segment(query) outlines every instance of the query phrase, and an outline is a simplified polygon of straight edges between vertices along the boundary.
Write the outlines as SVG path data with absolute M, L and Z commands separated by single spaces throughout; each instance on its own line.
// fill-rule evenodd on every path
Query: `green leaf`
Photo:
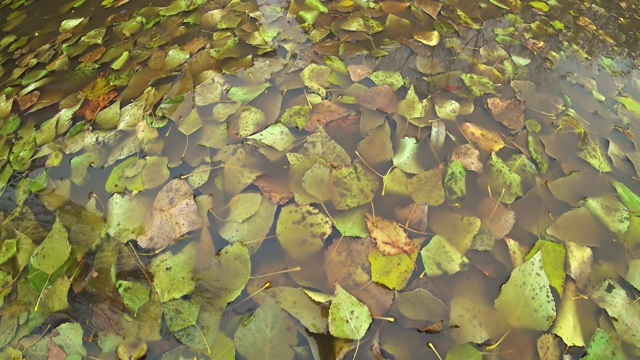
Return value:
M 487 164 L 488 165 L 483 176 L 485 180 L 490 185 L 491 191 L 495 194 L 495 197 L 499 197 L 501 202 L 508 204 L 513 203 L 517 197 L 523 196 L 523 191 L 521 181 L 521 177 L 510 169 L 495 153 L 492 153 L 491 158 Z
M 343 236 L 366 237 L 370 235 L 369 234 L 364 217 L 365 208 L 361 207 L 358 207 L 343 211 L 338 211 L 332 215 L 333 219 L 335 222 L 335 226 Z
M 446 356 L 445 360 L 479 360 L 483 359 L 483 353 L 481 352 L 470 344 L 457 344 L 450 349 Z
M 297 341 L 295 330 L 291 325 L 292 320 L 290 316 L 276 305 L 275 300 L 268 296 L 263 303 L 255 312 L 251 318 L 245 321 L 245 325 L 240 326 L 236 332 L 234 338 L 237 350 L 242 356 L 249 360 L 290 360 L 294 358 L 295 354 L 292 347 Z
M 276 206 L 262 196 L 259 207 L 255 214 L 244 221 L 239 223 L 234 221 L 226 221 L 219 229 L 219 234 L 226 240 L 232 243 L 241 242 L 246 242 L 254 240 L 260 240 L 264 238 L 270 230 L 274 220 L 274 215 L 276 210 Z
M 542 255 L 539 251 L 530 259 L 513 270 L 509 279 L 502 287 L 499 296 L 495 302 L 495 306 L 510 325 L 516 328 L 526 328 L 543 331 L 547 330 L 552 323 L 556 316 L 556 307 L 549 286 L 549 282 L 542 266 Z
M 420 162 L 420 157 L 418 156 L 419 146 L 417 139 L 410 137 L 405 137 L 399 140 L 398 147 L 393 157 L 394 166 L 408 173 L 414 174 L 418 174 L 426 170 Z
M 297 260 L 303 260 L 314 254 L 320 253 L 324 246 L 324 241 L 332 231 L 333 227 L 330 219 L 315 208 L 309 205 L 304 205 L 290 204 L 283 207 L 279 216 L 276 227 L 276 235 L 280 243 L 290 256 Z
M 461 107 L 460 103 L 456 101 L 451 99 L 447 99 L 443 101 L 439 101 L 439 99 L 436 99 L 435 106 L 435 110 L 438 117 L 442 119 L 448 120 L 455 121 L 457 117 L 460 112 Z
M 408 119 L 419 118 L 424 117 L 424 108 L 421 103 L 416 93 L 413 85 L 412 85 L 406 95 L 405 99 L 399 102 L 397 112 L 401 115 Z
M 479 96 L 485 94 L 495 94 L 494 84 L 490 79 L 486 77 L 481 75 L 471 74 L 462 74 L 461 77 L 462 80 L 469 89 L 474 96 Z
M 266 89 L 270 86 L 269 83 L 263 83 L 265 84 L 242 86 L 238 86 L 234 87 L 229 90 L 228 95 L 232 100 L 241 103 L 247 103 L 251 101 L 260 95 Z
M 57 218 L 51 230 L 41 244 L 37 246 L 32 255 L 30 261 L 32 266 L 46 274 L 51 275 L 63 265 L 69 257 L 71 250 L 71 246 L 68 241 L 68 235 L 67 231 L 62 224 L 60 220 Z
M 640 322 L 640 303 L 629 297 L 628 296 L 626 290 L 613 280 L 606 280 L 595 287 L 590 294 L 590 298 L 599 306 L 605 310 L 610 317 L 616 331 L 621 340 L 637 348 L 640 346 L 640 329 L 638 325 Z
M 314 92 L 318 94 L 324 98 L 326 95 L 326 90 L 325 88 L 329 86 L 329 77 L 333 71 L 327 66 L 310 63 L 300 74 L 301 78 L 305 86 L 306 86 Z
M 305 0 L 304 5 L 309 8 L 317 10 L 323 13 L 328 13 L 328 8 L 322 2 L 322 0 Z
M 372 317 L 370 312 L 366 305 L 365 305 L 339 286 L 341 285 L 336 284 L 334 298 L 329 309 L 329 333 L 336 337 L 345 339 L 358 340 L 364 336 L 372 321 Z
M 380 71 L 376 71 L 367 76 L 378 86 L 388 85 L 395 91 L 404 85 L 404 80 L 401 74 L 397 71 L 386 71 L 382 70 Z
M 578 152 L 578 156 L 589 163 L 596 169 L 602 172 L 611 172 L 612 169 L 606 156 L 606 154 L 598 140 L 593 139 L 587 136 L 585 143 L 580 143 L 581 150 Z
M 368 203 L 372 200 L 379 185 L 377 177 L 364 169 L 358 162 L 354 165 L 342 165 L 332 168 L 331 175 L 331 193 L 333 204 L 337 210 L 345 210 Z
M 71 19 L 63 20 L 59 28 L 59 32 L 62 33 L 71 31 L 74 28 L 85 20 L 85 18 L 73 18 Z
M 136 238 L 144 228 L 146 215 L 151 205 L 151 200 L 142 196 L 136 196 L 132 197 L 127 194 L 114 194 L 109 200 L 107 207 L 107 219 L 106 224 L 107 232 L 116 239 L 123 243 Z
M 626 358 L 619 338 L 614 334 L 612 334 L 601 328 L 597 328 L 594 333 L 586 348 L 587 354 L 581 359 L 586 360 L 625 360 Z
M 547 12 L 550 8 L 548 4 L 542 1 L 532 1 L 528 4 L 534 8 L 543 12 Z
M 562 300 L 558 314 L 558 316 L 553 325 L 551 332 L 561 337 L 567 346 L 577 346 L 584 347 L 585 343 L 581 327 L 579 312 L 576 303 L 580 298 L 576 291 L 576 286 L 574 282 L 570 281 L 566 283 L 566 290 L 562 296 Z M 543 262 L 544 260 L 544 253 L 543 255 Z
M 118 291 L 122 297 L 123 302 L 128 309 L 134 313 L 143 305 L 148 301 L 150 297 L 151 289 L 144 284 L 140 282 L 136 281 L 118 280 L 116 286 L 117 284 Z
M 626 275 L 625 279 L 632 285 L 637 289 L 640 289 L 640 259 L 634 259 L 629 261 L 629 268 Z
M 17 239 L 6 239 L 2 241 L 2 245 L 0 248 L 0 265 L 5 263 L 14 257 L 17 252 Z
M 242 193 L 235 196 L 230 200 L 229 205 L 229 213 L 226 219 L 228 221 L 233 221 L 239 223 L 244 221 L 255 214 L 259 209 L 262 198 L 261 194 L 255 193 Z
M 269 146 L 279 151 L 283 151 L 292 146 L 296 139 L 287 127 L 281 123 L 276 123 L 271 125 L 264 130 L 256 134 L 247 137 L 256 141 L 260 144 Z
M 311 110 L 311 107 L 307 105 L 296 105 L 289 108 L 287 108 L 280 118 L 279 121 L 288 127 L 296 127 L 300 130 L 304 129 L 309 119 L 309 115 Z
M 445 174 L 444 187 L 445 195 L 446 199 L 454 203 L 460 203 L 464 198 L 466 194 L 466 171 L 461 161 L 459 160 L 454 160 L 448 166 Z
M 195 283 L 193 279 L 193 266 L 196 255 L 196 249 L 194 243 L 190 243 L 186 247 L 176 254 L 174 254 L 169 251 L 161 254 L 152 259 L 150 267 L 150 272 L 154 275 L 153 286 L 158 295 L 161 302 L 165 302 L 182 297 L 182 296 L 191 294 L 195 287 Z
M 64 323 L 55 329 L 58 334 L 57 336 L 52 337 L 53 342 L 62 348 L 66 354 L 68 358 L 73 358 L 75 354 L 81 358 L 86 357 L 87 352 L 83 345 L 83 330 L 80 324 L 76 323 Z
M 465 270 L 469 265 L 469 260 L 443 237 L 439 235 L 435 235 L 421 251 L 421 255 L 425 270 L 428 276 L 432 277 L 445 274 L 453 274 Z
M 565 256 L 566 252 L 564 246 L 561 244 L 553 241 L 545 240 L 538 240 L 526 256 L 527 261 L 539 251 L 542 253 L 542 265 L 551 286 L 555 288 L 562 298 L 564 288 L 565 270 Z
M 631 191 L 627 186 L 620 182 L 612 178 L 611 181 L 616 190 L 620 199 L 630 212 L 635 213 L 640 212 L 640 196 Z
M 619 201 L 614 196 L 602 195 L 604 196 L 592 197 L 588 197 L 581 202 L 591 213 L 595 217 L 599 219 L 609 230 L 617 234 L 622 235 L 629 229 L 630 223 L 630 214 L 628 209 Z
M 426 203 L 432 206 L 436 206 L 440 205 L 444 202 L 445 194 L 443 183 L 444 168 L 442 165 L 437 167 L 423 172 L 413 177 L 407 181 L 407 188 L 413 200 L 417 203 Z
M 412 274 L 415 267 L 414 263 L 418 253 L 415 251 L 411 254 L 411 258 L 406 254 L 400 254 L 388 256 L 384 254 L 377 249 L 372 249 L 369 254 L 368 258 L 371 265 L 371 275 L 372 281 L 382 284 L 392 290 L 401 290 L 406 286 Z
M 640 103 L 633 99 L 629 97 L 625 96 L 619 96 L 621 97 L 616 97 L 616 101 L 617 100 L 626 107 L 626 108 L 637 116 L 640 117 Z

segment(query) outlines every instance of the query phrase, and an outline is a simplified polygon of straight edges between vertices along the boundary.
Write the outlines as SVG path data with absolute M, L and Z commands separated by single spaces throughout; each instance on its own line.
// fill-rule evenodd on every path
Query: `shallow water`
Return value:
M 304 359 L 369 358 L 413 359 L 486 357 L 522 359 L 593 356 L 599 351 L 616 352 L 592 339 L 605 334 L 630 357 L 638 354 L 638 304 L 630 304 L 637 297 L 638 205 L 613 185 L 619 182 L 638 195 L 640 155 L 633 137 L 639 128 L 638 5 L 631 2 L 551 2 L 481 1 L 347 2 L 157 2 L 109 7 L 97 3 L 3 2 L 0 17 L 6 20 L 0 40 L 0 116 L 6 129 L 18 116 L 18 128 L 2 132 L 4 201 L 3 241 L 8 249 L 16 238 L 18 250 L 0 264 L 7 291 L 1 326 L 7 330 L 0 343 L 33 359 L 60 353 L 116 359 L 116 353 L 169 359 L 183 357 Z M 364 304 L 374 318 L 371 325 L 346 313 L 332 319 L 330 300 L 298 289 L 333 295 L 337 284 Z M 384 220 L 365 226 L 364 214 L 393 221 L 393 242 L 407 237 L 412 245 L 384 247 L 368 237 Z M 536 270 L 525 274 L 531 286 L 515 292 L 523 304 L 500 305 L 510 281 L 530 265 Z M 625 323 L 597 289 L 610 280 L 621 286 L 627 298 L 607 287 L 632 320 Z M 336 338 L 338 318 L 350 318 L 350 328 L 368 328 L 357 343 Z M 187 194 L 162 190 L 172 178 L 189 183 Z M 60 248 L 50 245 L 54 228 L 69 233 Z M 65 259 L 44 265 L 39 255 L 66 254 Z M 476 168 L 460 147 L 466 144 L 477 151 Z M 102 27 L 105 33 L 97 39 L 82 36 Z M 442 321 L 442 328 L 426 333 L 424 327 Z M 543 246 L 539 262 L 530 249 Z

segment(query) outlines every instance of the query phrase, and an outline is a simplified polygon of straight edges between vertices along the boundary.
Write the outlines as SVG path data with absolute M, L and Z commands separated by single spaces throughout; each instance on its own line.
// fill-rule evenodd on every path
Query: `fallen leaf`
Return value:
M 462 164 L 466 170 L 473 171 L 479 173 L 483 173 L 483 165 L 479 158 L 479 151 L 471 144 L 464 144 L 455 148 L 452 153 L 451 158 L 453 160 L 459 160 Z
M 374 218 L 372 214 L 365 213 L 365 218 L 369 232 L 378 249 L 384 254 L 390 256 L 403 253 L 411 256 L 415 250 L 414 244 L 408 237 L 405 231 L 394 221 L 382 218 Z
M 204 221 L 199 217 L 197 207 L 193 195 L 192 189 L 186 181 L 179 179 L 174 179 L 165 185 L 158 194 L 153 204 L 152 210 L 148 213 L 143 233 L 138 237 L 137 242 L 142 248 L 151 249 L 160 248 L 169 245 L 181 236 L 193 230 L 199 229 L 204 226 Z
M 354 65 L 350 65 L 347 67 L 351 80 L 355 82 L 358 82 L 363 79 L 370 75 L 372 73 L 372 69 L 369 67 L 365 65 L 360 64 L 356 64 Z
M 100 95 L 99 97 L 92 100 L 77 112 L 78 115 L 84 115 L 86 120 L 93 120 L 99 111 L 103 109 L 106 105 L 119 94 L 115 91 L 109 91 L 108 93 Z
M 30 107 L 38 101 L 40 95 L 40 91 L 34 91 L 22 96 L 20 96 L 15 99 L 18 103 L 21 111 L 22 111 Z
M 363 93 L 356 96 L 356 100 L 363 106 L 384 111 L 384 112 L 391 113 L 395 112 L 397 107 L 397 101 L 395 93 L 392 87 L 388 85 L 383 85 L 381 86 L 374 87 Z
M 314 132 L 318 126 L 323 126 L 328 123 L 353 114 L 353 111 L 327 100 L 323 100 L 322 103 L 315 105 L 311 111 L 309 116 L 309 120 L 305 126 L 305 131 Z
M 262 193 L 269 201 L 275 205 L 280 205 L 284 204 L 290 200 L 293 196 L 293 192 L 284 184 L 276 178 L 264 175 L 258 178 L 254 181 L 254 185 L 258 187 Z
M 472 142 L 473 142 L 481 148 L 487 151 L 496 152 L 506 145 L 498 133 L 467 122 L 460 124 L 460 127 L 465 136 Z
M 511 99 L 504 101 L 497 97 L 492 97 L 487 100 L 487 106 L 491 113 L 494 119 L 498 121 L 510 129 L 516 131 L 522 129 L 524 122 L 524 112 L 525 106 L 523 102 L 515 99 Z
M 426 232 L 427 228 L 428 207 L 428 203 L 415 203 L 403 207 L 399 207 L 395 208 L 395 216 L 398 221 L 402 223 L 407 227 L 417 231 Z

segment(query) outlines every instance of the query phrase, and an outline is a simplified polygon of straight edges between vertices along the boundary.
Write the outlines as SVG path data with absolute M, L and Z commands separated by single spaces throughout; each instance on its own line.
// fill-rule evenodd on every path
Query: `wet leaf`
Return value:
M 392 146 L 390 128 L 386 120 L 382 125 L 369 133 L 369 135 L 358 144 L 357 150 L 360 155 L 367 163 L 372 165 L 382 163 L 391 160 L 393 156 L 393 150 Z
M 254 240 L 259 240 L 264 238 L 270 230 L 274 220 L 274 214 L 276 210 L 276 206 L 264 198 L 262 198 L 258 209 L 255 214 L 242 222 L 226 221 L 218 230 L 220 235 L 226 240 L 232 243 L 241 242 L 246 242 Z
M 595 217 L 601 221 L 609 230 L 617 234 L 622 235 L 629 229 L 630 223 L 630 217 L 629 210 L 620 202 L 615 197 L 603 195 L 604 196 L 592 197 L 587 197 L 582 203 L 591 213 Z
M 360 105 L 366 107 L 383 111 L 390 114 L 395 112 L 398 105 L 394 89 L 388 85 L 384 84 L 376 87 L 370 88 L 365 92 L 356 96 L 356 99 Z
M 262 360 L 273 359 L 290 360 L 294 358 L 295 354 L 292 348 L 296 340 L 296 334 L 294 328 L 290 327 L 291 317 L 283 310 L 279 308 L 273 298 L 267 297 L 263 304 L 258 308 L 249 320 L 236 331 L 234 338 L 237 350 L 240 354 L 249 360 Z
M 276 226 L 276 234 L 280 243 L 288 254 L 293 258 L 297 260 L 303 260 L 314 254 L 318 253 L 323 249 L 324 241 L 332 231 L 333 228 L 331 220 L 314 207 L 307 205 L 302 206 L 295 204 L 290 204 L 282 207 Z
M 251 101 L 257 97 L 261 94 L 270 86 L 267 82 L 263 84 L 254 85 L 240 86 L 234 87 L 229 90 L 228 95 L 233 101 L 240 103 L 247 103 Z
M 537 253 L 520 266 L 513 270 L 509 279 L 502 287 L 499 296 L 494 303 L 496 307 L 511 326 L 518 328 L 526 328 L 544 331 L 549 328 L 556 316 L 556 307 L 549 286 L 549 282 L 542 266 L 542 253 Z
M 460 112 L 461 107 L 460 103 L 456 101 L 451 99 L 441 100 L 437 97 L 435 104 L 435 110 L 437 115 L 441 118 L 447 120 L 455 121 Z
M 587 141 L 583 144 L 581 144 L 581 149 L 578 153 L 578 156 L 589 163 L 596 169 L 602 172 L 611 172 L 612 169 L 607 158 L 606 159 L 606 154 L 602 147 L 598 141 L 589 137 L 586 137 Z
M 580 323 L 580 319 L 578 310 L 576 306 L 576 302 L 579 298 L 577 295 L 575 283 L 571 281 L 567 281 L 564 294 L 562 297 L 562 301 L 558 312 L 558 316 L 553 326 L 550 331 L 561 337 L 567 346 L 577 346 L 584 347 L 585 343 Z
M 524 122 L 524 114 L 525 104 L 515 99 L 511 99 L 504 101 L 497 97 L 492 97 L 487 100 L 487 105 L 494 119 L 501 123 L 508 128 L 515 131 L 522 129 Z
M 398 147 L 393 157 L 394 166 L 408 173 L 415 174 L 419 174 L 425 170 L 419 159 L 418 153 L 419 149 L 419 143 L 415 138 L 405 137 L 398 141 Z
M 208 303 L 216 309 L 222 310 L 227 304 L 233 301 L 241 294 L 247 283 L 251 274 L 251 270 L 252 266 L 249 252 L 246 246 L 240 243 L 234 243 L 224 247 L 220 252 L 213 257 L 205 271 L 196 274 L 199 284 L 202 283 L 202 290 Z M 229 276 L 229 274 L 234 274 L 234 276 Z
M 359 164 L 353 165 L 342 165 L 332 168 L 331 173 L 331 192 L 333 204 L 337 210 L 345 210 L 368 203 L 372 200 L 379 185 L 378 179 L 372 174 L 367 171 Z
M 71 252 L 71 246 L 68 241 L 68 235 L 67 231 L 63 226 L 59 219 L 57 219 L 50 232 L 40 245 L 36 247 L 31 257 L 30 264 L 36 269 L 46 274 L 51 275 L 65 263 Z
M 317 300 L 310 297 L 307 292 L 300 288 L 282 287 L 277 287 L 269 290 L 269 294 L 273 296 L 276 301 L 276 304 L 300 321 L 304 325 L 306 329 L 314 333 L 323 333 L 327 330 L 328 324 L 328 319 L 322 313 L 322 308 L 320 305 L 323 301 L 316 302 Z
M 635 213 L 640 212 L 640 197 L 629 189 L 626 185 L 621 182 L 612 179 L 611 181 L 620 199 L 624 205 L 631 213 Z
M 132 197 L 126 194 L 114 194 L 109 200 L 108 204 L 106 225 L 108 233 L 115 238 L 124 243 L 131 239 L 135 239 L 144 229 L 145 217 L 151 204 L 149 200 L 140 196 Z
M 546 240 L 538 240 L 527 255 L 526 260 L 530 259 L 535 254 L 540 251 L 542 255 L 542 265 L 551 286 L 555 288 L 562 298 L 564 288 L 565 270 L 565 249 L 562 244 Z
M 252 193 L 242 193 L 235 196 L 230 200 L 229 205 L 229 213 L 226 220 L 233 221 L 239 223 L 244 221 L 255 214 L 259 209 L 262 198 L 260 194 Z
M 401 254 L 412 256 L 415 251 L 415 248 L 413 243 L 408 237 L 405 231 L 394 221 L 378 217 L 374 218 L 371 214 L 365 213 L 365 218 L 369 232 L 378 249 L 385 255 L 389 256 Z
M 626 359 L 620 340 L 615 334 L 612 334 L 601 328 L 597 328 L 586 347 L 587 354 L 582 358 L 586 360 L 606 359 L 615 360 L 622 360 Z
M 605 310 L 610 317 L 616 331 L 621 340 L 637 348 L 640 343 L 640 330 L 637 325 L 640 320 L 640 304 L 627 296 L 627 292 L 619 284 L 612 280 L 607 280 L 597 285 L 591 292 L 589 297 L 599 306 Z
M 460 127 L 465 136 L 472 142 L 473 142 L 479 147 L 484 150 L 492 152 L 496 152 L 506 145 L 498 133 L 486 129 L 471 123 L 465 122 L 460 125 Z
M 336 285 L 335 296 L 329 309 L 329 331 L 331 335 L 340 338 L 355 340 L 359 340 L 364 336 L 372 321 L 371 313 L 365 305 L 340 287 L 340 285 Z
M 483 358 L 483 353 L 481 352 L 470 344 L 457 344 L 450 349 L 446 356 L 445 360 L 474 360 L 478 359 L 479 360 Z
M 440 320 L 446 319 L 448 311 L 447 307 L 443 302 L 428 291 L 422 288 L 418 288 L 408 292 L 397 292 L 394 306 L 402 315 L 410 319 L 417 320 L 439 321 Z
M 147 216 L 145 223 L 145 229 L 136 240 L 141 247 L 154 249 L 164 247 L 171 244 L 181 236 L 204 226 L 204 222 L 198 214 L 197 207 L 194 200 L 193 191 L 186 181 L 179 179 L 174 179 L 165 185 L 160 191 L 154 200 L 153 207 Z
M 314 92 L 318 94 L 322 97 L 326 97 L 326 90 L 325 88 L 329 86 L 329 76 L 332 72 L 331 68 L 327 66 L 314 64 L 312 63 L 307 66 L 300 74 L 302 80 L 305 85 Z
M 344 236 L 367 237 L 369 234 L 365 219 L 365 211 L 362 207 L 358 207 L 347 210 L 338 211 L 332 215 L 333 219 L 335 222 L 335 226 L 340 232 Z
M 443 237 L 439 235 L 435 235 L 421 251 L 421 256 L 427 275 L 431 277 L 447 274 L 451 275 L 464 270 L 469 267 L 469 260 Z
M 481 75 L 471 74 L 462 74 L 461 78 L 465 84 L 469 89 L 473 95 L 478 96 L 485 94 L 495 94 L 494 84 L 491 80 L 486 77 Z
M 371 265 L 371 275 L 372 281 L 382 284 L 393 290 L 401 290 L 406 286 L 412 274 L 415 267 L 415 261 L 418 253 L 414 251 L 409 257 L 404 253 L 389 256 L 374 248 L 369 254 L 369 261 Z
M 405 227 L 422 232 L 426 232 L 427 228 L 428 204 L 424 203 L 415 203 L 403 207 L 395 208 L 394 213 L 396 218 L 398 222 L 403 223 Z
M 446 199 L 454 203 L 458 203 L 462 201 L 466 194 L 466 172 L 460 160 L 454 160 L 449 165 L 445 174 L 444 185 L 445 195 Z
M 56 328 L 54 334 L 58 334 L 50 339 L 63 349 L 68 358 L 74 358 L 74 356 L 80 357 L 84 357 L 87 355 L 87 351 L 83 345 L 83 330 L 80 324 L 76 323 L 64 323 Z
M 153 280 L 153 286 L 161 302 L 166 302 L 192 293 L 195 287 L 195 282 L 193 279 L 193 266 L 196 254 L 194 243 L 190 243 L 186 247 L 176 254 L 169 252 L 165 252 L 152 259 L 149 270 L 154 275 Z
M 413 177 L 407 181 L 408 190 L 413 200 L 417 203 L 426 203 L 432 206 L 436 206 L 440 205 L 444 202 L 445 192 L 443 182 L 445 168 L 442 165 L 423 172 Z
M 271 125 L 264 130 L 256 134 L 247 137 L 250 139 L 256 140 L 259 144 L 263 144 L 271 147 L 279 151 L 283 151 L 289 148 L 295 141 L 295 137 L 291 133 L 288 128 L 281 123 L 278 123 Z
M 457 147 L 452 151 L 451 159 L 454 160 L 460 161 L 466 170 L 473 171 L 479 173 L 483 173 L 483 165 L 479 158 L 479 151 L 470 144 L 465 144 Z
M 500 201 L 507 204 L 514 203 L 515 199 L 524 195 L 522 187 L 521 178 L 518 174 L 514 172 L 493 152 L 483 175 L 483 178 L 489 185 L 494 196 L 499 198 Z

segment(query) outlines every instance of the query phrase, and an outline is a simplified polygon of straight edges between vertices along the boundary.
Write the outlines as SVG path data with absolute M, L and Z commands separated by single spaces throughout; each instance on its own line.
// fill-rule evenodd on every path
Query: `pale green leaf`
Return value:
M 358 340 L 364 336 L 372 321 L 371 311 L 365 305 L 339 286 L 341 285 L 336 284 L 335 296 L 329 309 L 329 333 L 336 337 L 345 339 Z

